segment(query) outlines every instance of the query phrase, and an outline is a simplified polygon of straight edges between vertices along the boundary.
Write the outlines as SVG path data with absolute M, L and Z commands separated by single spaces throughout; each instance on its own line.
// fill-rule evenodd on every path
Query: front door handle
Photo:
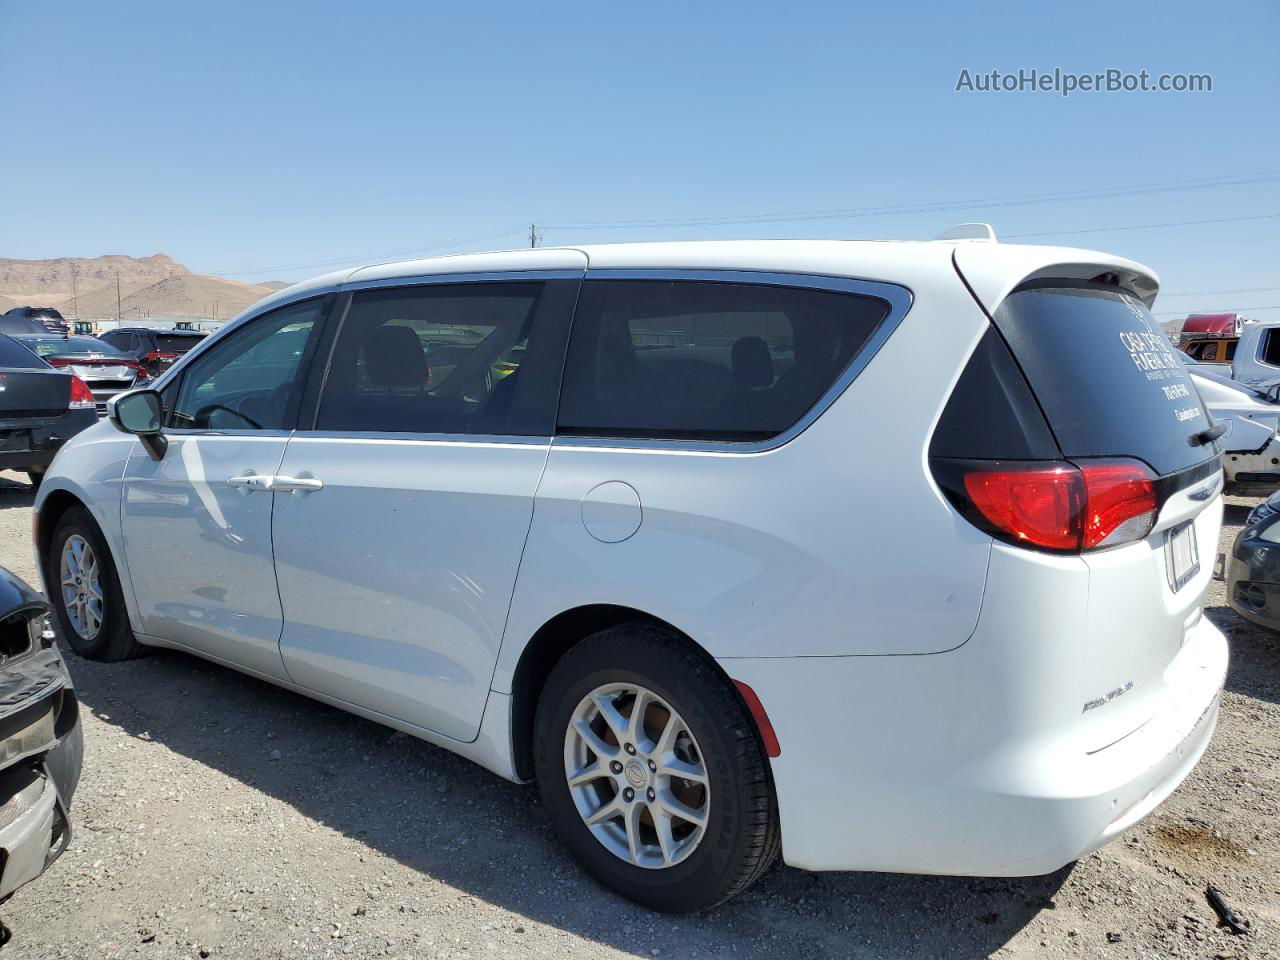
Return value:
M 234 476 L 227 480 L 228 486 L 249 491 L 260 490 L 269 490 L 272 486 L 273 477 L 253 474 L 249 474 L 241 476 Z
M 277 476 L 271 478 L 270 489 L 279 492 L 314 492 L 322 489 L 324 485 L 322 481 L 316 478 Z

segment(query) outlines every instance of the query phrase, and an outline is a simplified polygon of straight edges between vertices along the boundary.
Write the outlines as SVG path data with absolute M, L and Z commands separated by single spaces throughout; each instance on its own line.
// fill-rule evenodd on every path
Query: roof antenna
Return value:
M 939 241 L 950 240 L 971 240 L 993 242 L 997 242 L 997 238 L 993 227 L 987 223 L 963 223 L 951 227 L 938 234 L 934 239 Z

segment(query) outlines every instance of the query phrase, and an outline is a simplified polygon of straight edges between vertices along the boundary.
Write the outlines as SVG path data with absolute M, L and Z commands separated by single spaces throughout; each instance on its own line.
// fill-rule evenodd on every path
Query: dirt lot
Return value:
M 73 812 L 77 830 L 71 848 L 49 873 L 0 908 L 15 937 L 4 958 L 341 957 L 779 957 L 1280 957 L 1280 639 L 1241 623 L 1224 604 L 1221 584 L 1215 584 L 1208 614 L 1230 634 L 1233 660 L 1217 736 L 1204 762 L 1166 804 L 1130 835 L 1052 877 L 1012 880 L 809 874 L 778 866 L 754 889 L 711 915 L 669 919 L 643 912 L 595 887 L 569 861 L 546 828 L 533 790 L 509 784 L 439 749 L 194 658 L 166 653 L 115 666 L 70 660 L 84 709 L 85 771 Z M 31 491 L 15 474 L 0 475 L 0 563 L 36 582 L 29 541 Z M 1255 932 L 1238 938 L 1219 929 L 1203 893 L 1214 882 Z M 1231 501 L 1222 544 L 1232 540 L 1251 501 Z

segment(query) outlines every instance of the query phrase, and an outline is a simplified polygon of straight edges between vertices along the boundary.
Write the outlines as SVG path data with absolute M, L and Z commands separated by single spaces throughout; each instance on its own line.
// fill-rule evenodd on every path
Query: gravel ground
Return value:
M 50 871 L 0 908 L 14 935 L 5 958 L 372 957 L 829 957 L 1280 957 L 1280 639 L 1243 623 L 1224 604 L 1222 584 L 1213 585 L 1209 614 L 1231 637 L 1232 665 L 1215 742 L 1191 778 L 1149 820 L 1100 852 L 1049 877 L 1011 880 L 807 873 L 777 865 L 755 888 L 710 915 L 667 919 L 638 909 L 597 888 L 569 861 L 544 824 L 534 790 L 509 784 L 435 747 L 191 657 L 166 653 L 114 666 L 70 660 L 83 707 L 86 769 L 73 809 L 74 843 Z M 0 475 L 0 563 L 36 582 L 29 542 L 31 491 L 15 474 Z M 1203 893 L 1208 881 L 1218 886 L 1254 933 L 1238 938 L 1220 929 Z M 1229 545 L 1253 501 L 1232 500 L 1222 542 Z

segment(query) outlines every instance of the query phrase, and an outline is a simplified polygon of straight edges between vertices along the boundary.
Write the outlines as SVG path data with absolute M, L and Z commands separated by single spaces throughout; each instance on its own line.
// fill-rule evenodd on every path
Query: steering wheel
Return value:
M 224 404 L 212 404 L 200 409 L 194 418 L 196 423 L 201 423 L 208 426 L 210 415 L 217 411 L 224 411 L 245 422 L 253 429 L 263 429 L 262 425 L 252 418 L 233 408 Z

